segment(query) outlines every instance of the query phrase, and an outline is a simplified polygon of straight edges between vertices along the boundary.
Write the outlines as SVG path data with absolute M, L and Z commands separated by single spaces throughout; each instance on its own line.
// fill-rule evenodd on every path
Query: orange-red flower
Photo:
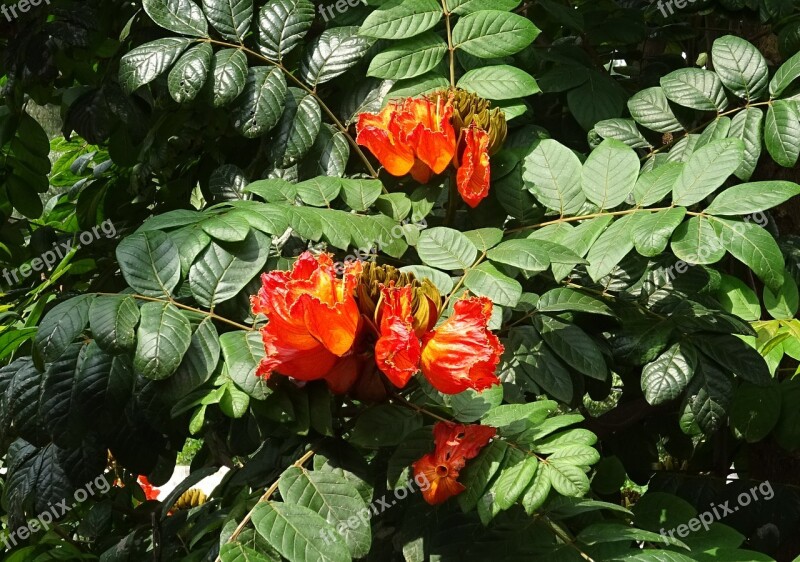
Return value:
M 145 495 L 145 499 L 148 501 L 153 500 L 157 500 L 160 494 L 160 490 L 152 485 L 149 481 L 145 475 L 141 475 L 137 477 L 137 481 L 141 487 Z
M 424 478 L 429 484 L 428 489 L 423 491 L 423 497 L 431 505 L 441 504 L 451 497 L 460 493 L 465 489 L 464 485 L 457 481 L 460 471 L 466 466 L 466 461 L 477 456 L 482 448 L 496 435 L 496 429 L 488 426 L 472 425 L 463 425 L 440 422 L 434 426 L 434 451 L 425 455 L 413 464 L 415 479 Z
M 379 304 L 380 318 L 380 336 L 376 344 L 375 351 L 376 362 L 378 366 L 394 385 L 400 388 L 404 388 L 413 375 L 419 371 L 419 367 L 421 352 L 420 341 L 415 332 L 412 306 L 413 302 L 413 287 L 409 285 L 396 289 L 393 284 L 382 288 L 382 296 Z
M 360 312 L 353 295 L 362 266 L 357 262 L 348 266 L 343 279 L 337 279 L 332 258 L 327 253 L 315 258 L 309 251 L 298 258 L 291 271 L 273 271 L 262 276 L 262 289 L 251 301 L 254 313 L 266 315 L 268 322 L 261 331 L 266 353 L 257 371 L 258 375 L 267 378 L 274 372 L 304 381 L 325 379 L 334 392 L 345 392 L 358 376 L 356 365 L 345 357 L 352 351 L 360 326 Z
M 490 162 L 489 149 L 490 137 L 487 132 L 472 125 L 463 135 L 463 139 L 459 146 L 459 159 L 457 175 L 457 184 L 459 192 L 464 200 L 470 207 L 475 208 L 484 198 L 488 196 L 490 184 Z
M 398 288 L 391 285 L 383 288 L 380 309 L 380 336 L 375 351 L 377 365 L 395 386 L 403 388 L 420 368 L 433 387 L 446 394 L 457 394 L 470 388 L 481 391 L 500 382 L 494 373 L 503 350 L 498 338 L 487 329 L 492 310 L 491 300 L 484 298 L 467 298 L 455 303 L 453 315 L 436 329 L 430 330 L 430 325 L 421 331 L 415 331 L 412 313 L 413 289 L 409 286 Z
M 411 173 L 415 180 L 421 183 L 427 183 L 433 175 L 442 173 L 454 158 L 456 151 L 456 140 L 455 131 L 451 122 L 453 107 L 450 99 L 441 94 L 434 99 L 414 98 L 391 102 L 378 114 L 365 113 L 360 115 L 357 125 L 357 142 L 370 150 L 389 173 L 395 176 L 401 176 Z
M 484 390 L 500 382 L 495 373 L 503 348 L 498 338 L 488 330 L 488 323 L 492 314 L 492 302 L 487 297 L 465 298 L 455 303 L 453 315 L 434 330 L 424 336 L 422 344 L 421 365 L 423 374 L 436 389 L 446 394 L 458 394 L 470 388 L 479 391 Z

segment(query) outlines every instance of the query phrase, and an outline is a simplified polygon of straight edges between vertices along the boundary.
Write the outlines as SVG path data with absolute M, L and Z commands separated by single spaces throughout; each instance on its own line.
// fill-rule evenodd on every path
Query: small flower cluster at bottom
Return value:
M 431 505 L 441 504 L 451 497 L 459 494 L 467 488 L 458 481 L 459 473 L 466 466 L 466 461 L 475 458 L 496 434 L 496 428 L 479 425 L 467 425 L 439 422 L 434 427 L 434 451 L 425 455 L 413 464 L 414 478 L 423 478 L 430 483 L 428 489 L 423 491 L 423 497 Z

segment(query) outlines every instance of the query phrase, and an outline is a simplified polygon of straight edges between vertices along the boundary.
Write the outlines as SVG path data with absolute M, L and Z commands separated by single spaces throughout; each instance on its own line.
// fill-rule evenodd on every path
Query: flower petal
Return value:
M 427 454 L 412 465 L 416 482 L 422 481 L 427 485 L 427 489 L 421 488 L 422 494 L 426 502 L 432 505 L 437 505 L 442 503 L 451 497 L 457 495 L 465 490 L 465 486 L 457 481 L 458 471 L 454 473 L 448 469 L 446 475 L 441 475 L 437 469 L 442 465 L 437 464 L 433 454 Z
M 498 339 L 487 328 L 492 310 L 492 302 L 484 297 L 463 299 L 455 303 L 453 315 L 437 328 L 424 337 L 421 364 L 423 374 L 436 389 L 446 394 L 456 394 L 471 388 L 480 391 L 500 383 L 495 373 L 503 348 Z
M 380 335 L 375 348 L 375 357 L 377 365 L 395 386 L 399 388 L 404 388 L 415 373 L 419 371 L 419 367 L 421 351 L 420 342 L 414 330 L 412 309 L 413 297 L 413 289 L 410 285 L 399 288 L 391 286 L 382 288 L 382 293 L 380 317 Z
M 451 102 L 440 95 L 433 103 L 429 100 L 424 98 L 408 100 L 404 108 L 411 118 L 415 125 L 408 138 L 419 160 L 425 164 L 436 174 L 442 173 L 452 161 L 456 151 L 456 136 L 451 121 L 453 110 Z
M 408 145 L 396 120 L 396 105 L 390 104 L 378 114 L 365 113 L 360 115 L 357 125 L 357 143 L 367 148 L 379 161 L 384 168 L 393 176 L 403 176 L 409 173 L 414 164 L 415 160 L 412 148 Z
M 494 427 L 479 425 L 467 425 L 439 422 L 434 427 L 435 456 L 438 463 L 447 463 L 461 471 L 466 461 L 476 457 L 479 453 L 498 432 Z
M 463 199 L 470 207 L 475 208 L 484 198 L 488 196 L 490 183 L 490 159 L 488 150 L 490 138 L 487 132 L 475 127 L 470 127 L 464 137 L 464 146 L 457 174 L 457 183 L 459 191 Z

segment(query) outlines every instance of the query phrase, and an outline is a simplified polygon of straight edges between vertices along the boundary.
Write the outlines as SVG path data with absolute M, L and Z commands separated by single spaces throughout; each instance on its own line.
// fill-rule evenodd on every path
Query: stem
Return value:
M 445 19 L 449 56 L 450 84 L 453 89 L 456 85 L 455 74 L 455 48 L 453 44 L 451 20 L 450 21 L 451 14 L 447 6 L 447 0 L 442 0 L 442 6 Z
M 451 227 L 455 219 L 459 194 L 457 188 L 457 181 L 454 173 L 451 173 L 448 179 L 448 188 L 449 193 L 447 210 L 444 222 L 444 226 Z
M 226 544 L 235 541 L 250 521 L 255 510 L 260 504 L 267 501 L 278 488 L 279 478 L 271 485 L 246 515 L 234 531 L 226 542 Z M 290 468 L 300 468 L 312 457 L 316 454 L 316 451 L 313 447 L 296 461 Z M 221 556 L 217 556 L 214 562 L 221 562 Z
M 547 524 L 557 537 L 563 541 L 565 545 L 567 545 L 576 550 L 582 558 L 588 562 L 595 562 L 588 554 L 584 552 L 575 544 L 575 540 L 570 536 L 568 532 L 547 516 L 543 516 L 542 518 Z
M 249 327 L 244 325 L 220 316 L 212 312 L 206 311 L 176 302 L 170 298 L 168 300 L 133 294 L 135 295 L 122 295 L 125 296 L 130 296 L 136 299 L 149 302 L 154 302 L 171 304 L 178 308 L 207 316 L 213 319 L 245 331 L 253 331 L 256 327 Z M 120 294 L 112 293 L 94 293 L 99 296 L 120 296 Z
M 466 270 L 465 270 L 464 274 L 445 300 L 441 310 L 443 311 L 447 309 L 448 305 L 451 300 L 464 284 L 468 272 L 478 266 L 487 257 L 487 252 L 483 252 L 476 262 Z
M 238 49 L 271 65 L 279 69 L 294 83 L 315 99 L 322 109 L 345 136 L 364 164 L 370 174 L 374 179 L 378 179 L 379 174 L 374 168 L 365 154 L 360 147 L 349 133 L 347 128 L 338 118 L 335 114 L 325 103 L 317 93 L 315 88 L 311 88 L 296 77 L 281 63 L 268 58 L 242 45 L 207 38 L 200 41 L 202 41 L 215 44 L 221 46 Z
M 772 101 L 758 102 L 746 105 L 742 107 L 735 108 L 718 114 L 714 119 L 704 124 L 687 131 L 685 133 L 681 138 L 666 144 L 657 149 L 652 150 L 645 156 L 640 159 L 645 160 L 665 150 L 674 146 L 678 142 L 689 135 L 706 128 L 709 125 L 718 119 L 725 116 L 731 115 L 752 107 L 758 107 L 767 105 L 771 105 Z
M 557 224 L 576 222 L 607 216 L 623 216 L 640 212 L 657 212 L 671 209 L 674 207 L 646 208 L 640 208 L 636 208 L 620 211 L 606 212 L 602 212 L 579 216 L 569 217 L 563 217 L 542 223 L 520 227 L 506 231 L 508 233 L 522 232 Z M 702 213 L 687 211 L 687 215 L 692 216 L 700 216 L 704 214 Z

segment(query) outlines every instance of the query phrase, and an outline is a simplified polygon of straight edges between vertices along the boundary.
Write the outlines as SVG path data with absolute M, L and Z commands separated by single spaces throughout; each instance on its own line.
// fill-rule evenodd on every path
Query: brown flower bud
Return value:
M 462 131 L 473 125 L 487 132 L 490 138 L 489 151 L 490 155 L 496 154 L 505 142 L 507 134 L 507 125 L 504 113 L 501 108 L 491 109 L 491 102 L 465 90 L 457 89 L 453 93 L 453 124 L 456 131 L 457 138 L 461 138 Z

